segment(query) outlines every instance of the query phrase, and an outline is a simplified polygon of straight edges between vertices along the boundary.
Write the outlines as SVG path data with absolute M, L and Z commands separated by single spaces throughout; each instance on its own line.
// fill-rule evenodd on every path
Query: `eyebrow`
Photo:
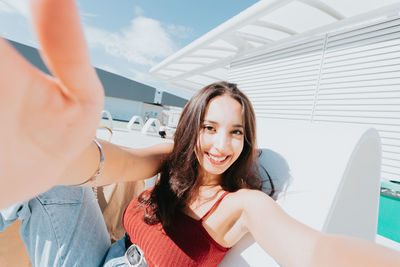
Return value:
M 219 125 L 218 124 L 218 123 L 214 121 L 208 120 L 204 120 L 203 123 L 205 122 L 215 124 Z M 245 127 L 241 124 L 235 124 L 232 126 L 236 128 L 237 127 L 241 128 L 243 128 Z

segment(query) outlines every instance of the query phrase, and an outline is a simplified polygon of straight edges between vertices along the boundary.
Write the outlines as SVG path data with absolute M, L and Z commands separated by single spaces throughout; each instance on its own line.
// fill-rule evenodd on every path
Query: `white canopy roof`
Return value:
M 287 41 L 306 37 L 310 35 L 324 32 L 360 22 L 398 13 L 400 9 L 400 0 L 390 0 L 261 0 L 255 4 L 196 40 L 174 54 L 170 56 L 150 70 L 151 74 L 162 81 L 168 86 L 183 93 L 192 94 L 204 86 L 215 81 L 228 80 L 228 70 L 230 62 L 242 55 Z

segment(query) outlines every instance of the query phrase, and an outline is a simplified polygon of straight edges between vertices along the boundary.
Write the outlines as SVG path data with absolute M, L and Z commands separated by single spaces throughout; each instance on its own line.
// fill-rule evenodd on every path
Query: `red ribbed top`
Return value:
M 160 267 L 176 267 L 183 266 L 187 267 L 196 266 L 217 266 L 221 261 L 230 248 L 226 248 L 217 243 L 208 233 L 202 224 L 203 220 L 220 202 L 229 192 L 224 192 L 206 214 L 199 221 L 182 212 L 178 212 L 176 220 L 173 225 L 173 227 L 168 234 L 164 230 L 161 224 L 149 225 L 143 221 L 144 213 L 144 209 L 138 206 L 139 204 L 137 197 L 130 203 L 125 211 L 123 221 L 125 229 L 129 236 L 133 244 L 137 244 L 143 251 L 144 255 L 149 267 L 155 266 Z

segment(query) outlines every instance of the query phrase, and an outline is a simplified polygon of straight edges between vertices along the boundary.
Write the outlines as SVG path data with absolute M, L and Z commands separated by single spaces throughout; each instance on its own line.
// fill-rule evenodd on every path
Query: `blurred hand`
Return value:
M 103 103 L 104 94 L 102 86 L 90 62 L 76 7 L 73 0 L 31 0 L 33 23 L 37 36 L 42 48 L 41 54 L 49 69 L 55 77 L 44 74 L 29 63 L 10 46 L 7 41 L 0 39 L 0 121 L 1 125 L 0 138 L 0 209 L 19 200 L 27 199 L 57 184 L 57 179 L 69 163 L 79 155 L 85 148 L 89 146 L 99 122 Z

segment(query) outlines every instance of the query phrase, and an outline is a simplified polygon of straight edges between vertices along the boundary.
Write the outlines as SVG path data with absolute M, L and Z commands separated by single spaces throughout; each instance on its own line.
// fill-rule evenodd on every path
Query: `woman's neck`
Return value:
M 196 196 L 192 199 L 188 205 L 188 208 L 192 210 L 197 210 L 197 209 L 218 197 L 219 193 L 223 190 L 221 185 L 217 184 L 218 185 L 201 185 L 198 189 Z
M 199 172 L 198 176 L 198 180 L 201 188 L 203 186 L 208 187 L 221 186 L 222 176 L 220 173 L 219 175 L 211 174 L 207 173 Z

